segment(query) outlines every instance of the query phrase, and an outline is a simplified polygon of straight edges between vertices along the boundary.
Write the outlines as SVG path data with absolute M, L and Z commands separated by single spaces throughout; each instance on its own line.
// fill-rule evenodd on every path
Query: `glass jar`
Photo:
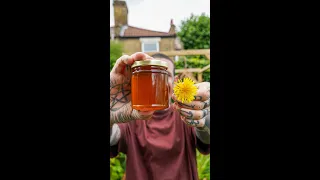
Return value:
M 168 63 L 158 60 L 145 60 L 143 61 L 135 61 L 131 68 L 132 68 L 131 90 L 132 96 L 132 108 L 137 110 L 144 111 L 152 111 L 165 109 L 169 107 L 169 103 L 168 90 L 169 90 L 168 83 L 168 74 L 167 70 L 168 66 Z

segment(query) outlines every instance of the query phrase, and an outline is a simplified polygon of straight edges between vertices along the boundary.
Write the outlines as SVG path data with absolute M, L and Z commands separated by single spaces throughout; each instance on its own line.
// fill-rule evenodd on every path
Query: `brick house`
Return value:
M 175 29 L 175 25 L 173 24 L 173 20 L 171 20 L 169 32 L 162 32 L 145 29 L 132 26 L 128 24 L 128 8 L 125 0 L 113 0 L 114 16 L 114 26 L 110 28 L 110 40 L 114 40 L 119 41 L 123 43 L 124 53 L 129 54 L 136 52 L 155 52 L 164 51 L 181 50 L 181 44 L 179 40 L 176 35 Z

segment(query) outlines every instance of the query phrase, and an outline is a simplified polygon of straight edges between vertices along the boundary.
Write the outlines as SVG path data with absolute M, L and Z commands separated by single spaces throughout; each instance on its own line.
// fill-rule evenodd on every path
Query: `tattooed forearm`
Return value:
M 131 93 L 130 87 L 129 83 L 122 83 L 124 84 L 119 84 L 111 86 L 110 89 L 110 111 L 116 111 L 118 110 L 128 103 L 129 103 L 129 101 L 128 97 Z M 110 84 L 112 84 L 111 82 Z
M 129 82 L 119 83 L 110 80 L 110 126 L 115 123 L 122 123 L 127 122 L 132 120 L 131 114 L 132 110 L 131 105 L 131 87 Z
M 205 123 L 204 127 L 198 128 L 196 128 L 196 134 L 199 139 L 204 143 L 206 144 L 210 144 L 210 113 L 205 119 Z
M 129 104 L 124 105 L 122 108 L 121 112 L 114 111 L 110 111 L 110 125 L 114 124 L 115 123 L 123 123 L 128 122 L 134 119 L 135 118 L 131 116 L 132 109 L 131 107 L 131 103 L 127 103 Z

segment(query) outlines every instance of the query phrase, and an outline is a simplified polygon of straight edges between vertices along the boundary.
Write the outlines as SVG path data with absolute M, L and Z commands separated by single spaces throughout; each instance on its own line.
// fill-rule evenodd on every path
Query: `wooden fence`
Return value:
M 198 83 L 203 81 L 203 72 L 209 69 L 210 69 L 210 64 L 202 68 L 187 68 L 187 62 L 185 57 L 185 68 L 181 69 L 176 69 L 176 72 L 179 78 L 189 77 L 190 78 L 196 82 L 198 82 Z M 210 60 L 210 49 L 200 49 L 198 50 L 189 50 L 171 51 L 161 51 L 160 53 L 165 54 L 166 55 L 170 57 L 179 56 L 195 55 L 203 55 Z M 146 54 L 151 55 L 155 54 L 160 52 L 149 52 Z M 194 73 L 198 74 L 197 75 L 197 77 L 194 77 Z

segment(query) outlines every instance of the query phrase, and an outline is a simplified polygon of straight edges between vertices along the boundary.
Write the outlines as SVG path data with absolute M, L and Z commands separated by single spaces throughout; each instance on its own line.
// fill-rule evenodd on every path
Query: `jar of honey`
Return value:
M 158 60 L 145 60 L 143 61 L 135 61 L 131 68 L 132 68 L 131 90 L 132 96 L 132 108 L 137 110 L 144 111 L 152 111 L 165 109 L 169 107 L 169 102 L 168 89 L 169 91 L 168 82 L 168 74 L 167 70 L 168 66 L 168 63 Z

